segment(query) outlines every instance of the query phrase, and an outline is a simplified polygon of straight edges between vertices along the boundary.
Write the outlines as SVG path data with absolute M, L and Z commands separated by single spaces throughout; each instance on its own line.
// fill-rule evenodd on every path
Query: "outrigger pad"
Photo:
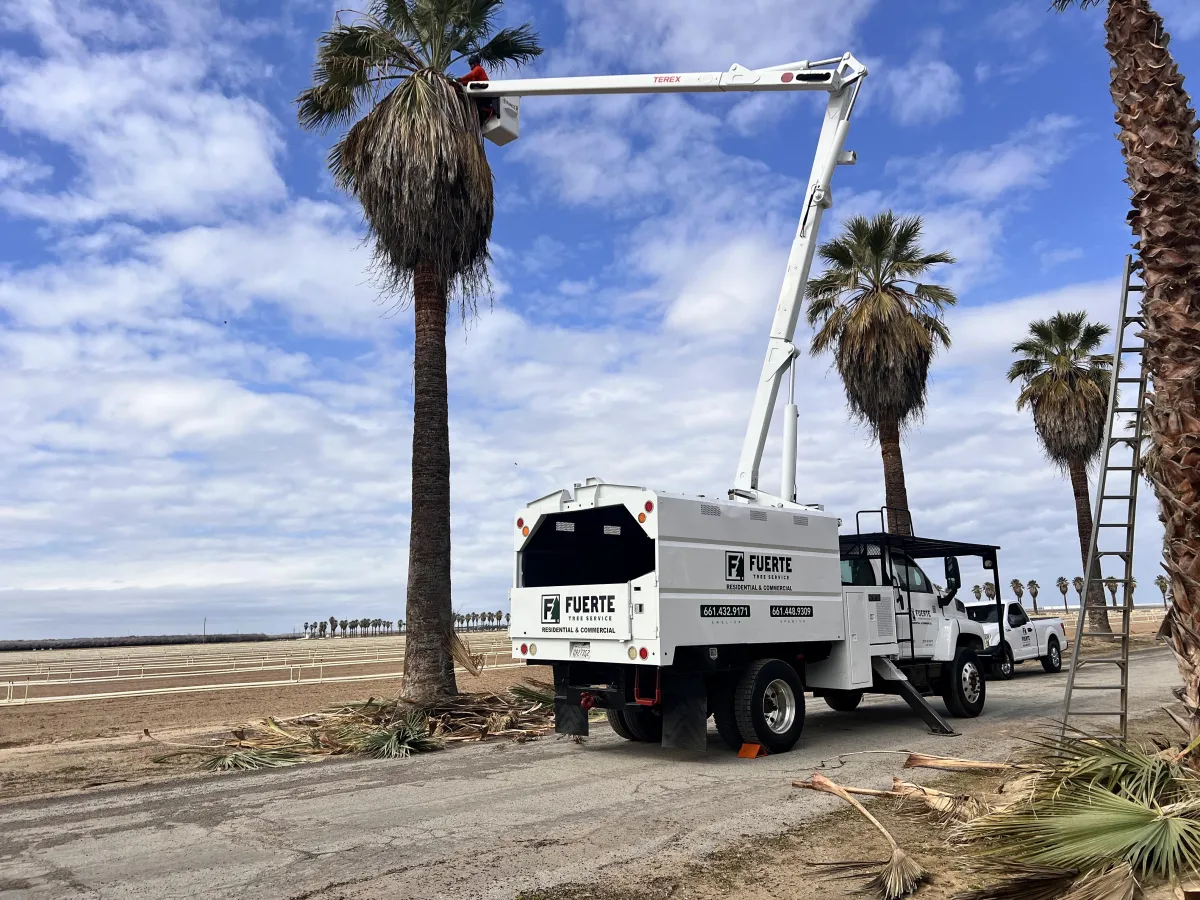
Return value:
M 678 672 L 670 667 L 661 670 L 663 724 L 662 747 L 697 752 L 705 752 L 707 747 L 707 692 L 704 676 L 700 673 Z

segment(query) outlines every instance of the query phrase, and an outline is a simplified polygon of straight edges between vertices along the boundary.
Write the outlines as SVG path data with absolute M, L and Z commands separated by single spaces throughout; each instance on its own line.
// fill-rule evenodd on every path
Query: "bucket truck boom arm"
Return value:
M 488 97 L 644 93 L 788 91 L 825 91 L 829 96 L 816 153 L 777 306 L 731 495 L 775 505 L 793 502 L 796 454 L 795 405 L 788 403 L 781 498 L 759 491 L 759 468 L 781 381 L 797 353 L 792 341 L 816 247 L 822 215 L 831 204 L 830 184 L 836 165 L 854 163 L 854 154 L 843 151 L 851 114 L 866 68 L 849 54 L 840 57 L 813 62 L 805 61 L 753 70 L 735 64 L 726 72 L 687 73 L 520 79 L 470 83 L 466 86 L 469 96 Z M 515 126 L 499 144 L 516 138 Z

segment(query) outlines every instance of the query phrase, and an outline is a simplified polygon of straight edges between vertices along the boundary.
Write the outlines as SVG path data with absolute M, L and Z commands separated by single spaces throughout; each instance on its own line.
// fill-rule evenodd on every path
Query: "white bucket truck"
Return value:
M 995 548 L 884 533 L 839 536 L 839 518 L 795 499 L 797 430 L 792 341 L 824 211 L 832 204 L 831 181 L 836 166 L 854 164 L 856 155 L 843 149 L 849 121 L 867 69 L 849 54 L 838 58 L 751 70 L 735 64 L 729 71 L 472 82 L 468 94 L 488 97 L 617 93 L 824 91 L 829 97 L 814 161 L 778 304 L 735 481 L 726 501 L 589 480 L 530 503 L 513 517 L 515 560 L 510 630 L 514 655 L 532 664 L 553 666 L 557 732 L 587 735 L 589 709 L 603 707 L 614 730 L 627 739 L 704 750 L 709 715 L 731 748 L 754 742 L 774 753 L 790 749 L 802 733 L 806 689 L 841 711 L 853 709 L 866 691 L 900 694 L 936 732 L 953 733 L 923 697 L 938 692 L 952 716 L 977 716 L 985 701 L 983 629 L 954 597 L 959 584 L 957 556 L 978 555 L 997 579 Z M 783 423 L 783 472 L 778 496 L 759 489 L 759 466 L 784 375 L 793 372 Z M 513 101 L 485 136 L 502 145 L 518 138 L 520 106 Z M 946 593 L 937 592 L 916 560 L 944 557 Z

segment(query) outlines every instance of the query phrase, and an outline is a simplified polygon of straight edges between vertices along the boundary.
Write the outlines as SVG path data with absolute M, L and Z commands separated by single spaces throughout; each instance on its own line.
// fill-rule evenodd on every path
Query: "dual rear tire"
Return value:
M 639 742 L 660 743 L 662 738 L 662 717 L 649 708 L 606 709 L 606 717 L 610 726 L 616 734 L 626 740 Z

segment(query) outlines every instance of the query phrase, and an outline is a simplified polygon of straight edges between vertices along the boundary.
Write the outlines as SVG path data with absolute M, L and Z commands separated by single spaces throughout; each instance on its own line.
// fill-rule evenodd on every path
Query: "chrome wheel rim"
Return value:
M 1060 652 L 1058 647 L 1055 645 L 1051 648 L 1050 655 L 1052 664 L 1056 666 L 1059 665 L 1060 657 Z
M 1010 652 L 1006 651 L 1001 664 L 1001 672 L 1006 676 L 1011 675 L 1013 671 L 1014 665 Z
M 973 662 L 966 662 L 963 667 L 961 675 L 961 686 L 964 699 L 969 704 L 973 704 L 979 701 L 982 688 L 982 683 L 978 669 Z
M 789 684 L 781 679 L 775 679 L 767 685 L 763 695 L 763 714 L 765 722 L 772 733 L 779 735 L 787 734 L 796 720 L 797 704 L 795 693 Z

